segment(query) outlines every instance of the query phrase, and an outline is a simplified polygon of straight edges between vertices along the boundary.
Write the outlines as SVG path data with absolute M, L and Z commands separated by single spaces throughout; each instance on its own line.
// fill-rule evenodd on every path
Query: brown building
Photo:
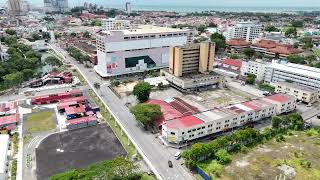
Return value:
M 170 48 L 169 67 L 169 72 L 177 77 L 180 77 L 186 74 L 195 73 L 204 73 L 209 72 L 213 70 L 213 66 L 215 51 L 215 45 L 214 43 L 206 42 L 201 42 L 203 43 L 193 44 L 188 44 L 184 46 L 172 47 Z
M 204 42 L 197 44 L 189 44 L 182 46 L 174 47 L 170 48 L 169 70 L 162 70 L 168 82 L 174 87 L 178 89 L 183 92 L 190 92 L 206 90 L 216 88 L 218 87 L 222 77 L 214 72 L 213 71 L 213 67 L 215 52 L 215 44 L 210 42 Z

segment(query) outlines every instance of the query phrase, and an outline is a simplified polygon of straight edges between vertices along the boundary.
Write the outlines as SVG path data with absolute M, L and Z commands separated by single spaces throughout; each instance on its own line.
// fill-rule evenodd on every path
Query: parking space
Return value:
M 57 133 L 49 136 L 43 140 L 36 150 L 36 169 L 37 179 L 41 180 L 46 179 L 52 175 L 74 168 L 82 168 L 86 167 L 91 164 L 99 161 L 112 159 L 117 156 L 122 155 L 126 156 L 126 152 L 121 144 L 113 133 L 110 127 L 104 124 L 103 124 L 92 127 L 89 127 L 81 129 L 74 130 Z

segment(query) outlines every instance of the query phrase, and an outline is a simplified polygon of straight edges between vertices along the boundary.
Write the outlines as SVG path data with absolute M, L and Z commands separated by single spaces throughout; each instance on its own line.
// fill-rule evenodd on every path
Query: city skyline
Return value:
M 217 7 L 313 7 L 317 4 L 318 0 L 308 0 L 304 1 L 298 0 L 270 0 L 266 1 L 266 0 L 261 1 L 253 0 L 226 0 L 222 2 L 217 0 L 199 0 L 195 3 L 194 1 L 190 0 L 177 0 L 173 1 L 167 0 L 160 1 L 152 0 L 113 0 L 81 0 L 77 1 L 70 1 L 70 6 L 77 6 L 81 5 L 85 2 L 90 3 L 95 3 L 99 5 L 108 6 L 116 6 L 123 5 L 127 2 L 131 2 L 133 5 L 138 6 L 144 5 L 145 6 L 189 6 L 202 7 L 206 6 Z M 28 0 L 29 3 L 37 6 L 43 4 L 43 0 Z M 0 5 L 4 5 L 6 2 L 2 2 Z

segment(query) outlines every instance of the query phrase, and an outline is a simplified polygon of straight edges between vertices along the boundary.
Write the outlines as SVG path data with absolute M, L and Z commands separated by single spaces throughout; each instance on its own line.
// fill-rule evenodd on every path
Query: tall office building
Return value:
M 131 10 L 131 3 L 130 2 L 126 2 L 126 11 L 129 15 L 132 11 Z
M 228 28 L 226 33 L 225 34 L 227 40 L 238 38 L 246 40 L 248 42 L 250 42 L 255 39 L 260 37 L 260 34 L 262 30 L 262 25 L 254 22 L 240 22 L 233 26 Z
M 22 0 L 8 0 L 8 4 L 9 14 L 12 16 L 19 16 L 24 14 L 23 8 L 23 4 Z
M 68 9 L 68 0 L 44 0 L 44 11 L 48 13 L 55 12 L 66 12 Z
M 183 46 L 172 47 L 170 48 L 169 71 L 172 75 L 173 74 L 178 77 L 188 74 L 193 73 L 202 73 L 209 72 L 213 70 L 213 66 L 215 51 L 215 46 L 213 43 L 207 42 L 201 42 L 203 43 L 195 44 L 190 44 Z

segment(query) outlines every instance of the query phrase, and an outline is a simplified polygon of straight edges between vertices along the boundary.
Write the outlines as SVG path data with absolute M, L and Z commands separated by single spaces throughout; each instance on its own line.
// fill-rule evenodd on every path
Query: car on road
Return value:
M 313 105 L 311 104 L 307 104 L 306 107 L 311 107 Z
M 177 152 L 174 156 L 174 157 L 176 160 L 180 159 L 181 155 L 181 152 Z
M 169 160 L 168 163 L 168 165 L 171 169 L 173 166 L 173 165 L 172 161 Z

